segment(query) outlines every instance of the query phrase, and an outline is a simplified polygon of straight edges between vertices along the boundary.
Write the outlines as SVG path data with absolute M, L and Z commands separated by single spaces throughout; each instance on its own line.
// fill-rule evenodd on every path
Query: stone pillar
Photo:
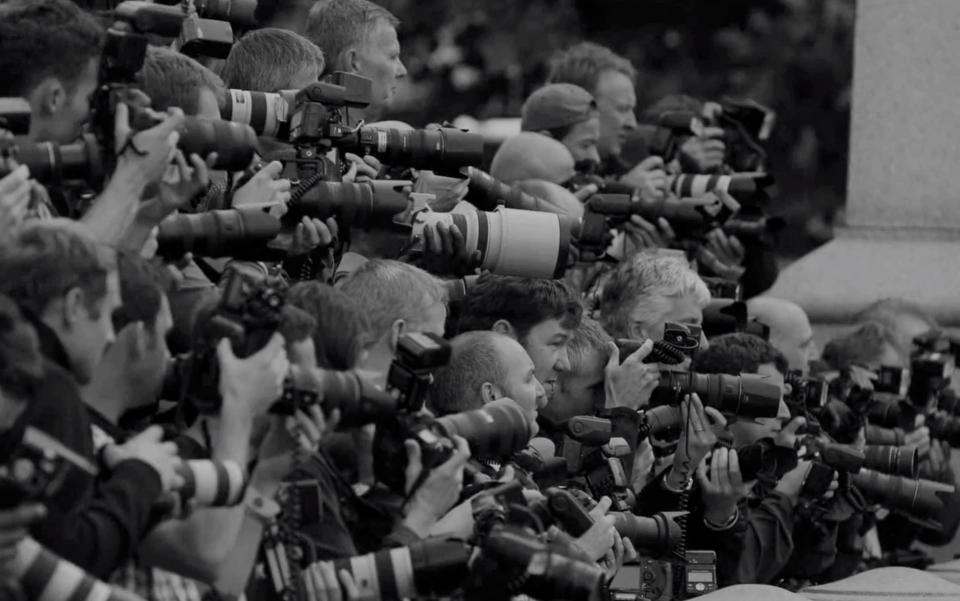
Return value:
M 837 229 L 836 238 L 785 269 L 770 294 L 796 301 L 807 310 L 814 324 L 848 323 L 852 315 L 874 300 L 897 296 L 920 303 L 946 325 L 960 326 L 960 0 L 857 0 L 853 96 L 846 226 Z

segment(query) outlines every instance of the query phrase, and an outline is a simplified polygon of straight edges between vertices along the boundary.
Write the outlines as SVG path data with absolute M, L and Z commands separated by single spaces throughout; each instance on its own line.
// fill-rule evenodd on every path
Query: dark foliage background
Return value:
M 832 223 L 841 217 L 846 177 L 854 7 L 854 0 L 380 0 L 401 19 L 402 55 L 411 74 L 394 116 L 418 125 L 465 114 L 480 119 L 518 116 L 524 97 L 543 82 L 546 62 L 554 50 L 586 38 L 606 45 L 631 59 L 639 69 L 638 106 L 640 110 L 666 94 L 684 93 L 707 99 L 728 96 L 753 98 L 777 110 L 778 124 L 769 147 L 773 169 L 779 180 L 779 195 L 771 211 L 785 217 L 791 225 L 781 240 L 781 252 L 787 257 L 800 254 L 831 237 Z

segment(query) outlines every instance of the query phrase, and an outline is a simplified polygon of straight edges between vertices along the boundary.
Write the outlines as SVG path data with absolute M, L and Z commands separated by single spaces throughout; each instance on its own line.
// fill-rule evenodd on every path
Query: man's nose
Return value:
M 635 114 L 631 110 L 624 122 L 623 127 L 627 129 L 632 130 L 636 129 L 638 125 Z
M 395 75 L 396 79 L 401 79 L 405 77 L 408 72 L 405 66 L 399 58 L 397 61 L 397 67 L 395 71 Z
M 541 383 L 537 379 L 536 384 L 536 405 L 537 409 L 542 409 L 546 407 L 548 400 L 545 390 Z
M 568 353 L 565 347 L 559 354 L 555 363 L 554 368 L 557 372 L 565 372 L 569 371 L 571 366 Z

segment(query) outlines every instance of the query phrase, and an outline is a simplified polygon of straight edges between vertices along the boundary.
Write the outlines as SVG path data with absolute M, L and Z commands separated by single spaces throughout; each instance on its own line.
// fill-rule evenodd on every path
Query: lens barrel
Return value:
M 55 185 L 65 181 L 86 181 L 95 184 L 103 179 L 105 173 L 99 146 L 94 136 L 87 134 L 78 142 L 70 144 L 58 144 L 50 142 L 31 143 L 27 142 L 2 148 L 3 153 L 29 168 L 31 177 L 44 184 Z M 7 175 L 0 170 L 0 176 Z
M 379 389 L 369 380 L 352 371 L 323 371 L 322 393 L 324 413 L 329 413 L 338 408 L 341 413 L 339 427 L 343 429 L 354 428 L 372 423 L 395 413 L 397 404 L 392 395 Z
M 510 399 L 500 399 L 485 405 L 480 409 L 453 414 L 438 418 L 437 423 L 448 437 L 455 435 L 463 437 L 469 443 L 472 458 L 480 460 L 495 460 L 508 458 L 526 447 L 533 435 L 531 424 L 518 405 Z
M 482 164 L 484 145 L 482 136 L 450 128 L 409 130 L 385 129 L 370 127 L 361 127 L 355 137 L 344 138 L 336 142 L 341 150 L 363 154 L 369 152 L 387 164 L 434 171 L 438 174 L 456 177 L 460 175 L 460 169 L 467 166 L 477 166 Z
M 677 400 L 684 394 L 697 393 L 705 405 L 713 407 L 722 412 L 730 413 L 745 418 L 774 418 L 778 415 L 782 388 L 765 377 L 755 374 L 730 375 L 726 374 L 704 374 L 665 370 L 661 371 L 659 388 L 672 390 Z
M 396 190 L 396 183 L 389 180 L 376 180 L 369 183 L 352 183 L 321 181 L 316 183 L 302 193 L 294 192 L 287 212 L 283 217 L 284 222 L 297 222 L 304 216 L 324 220 L 335 215 L 342 226 L 364 229 L 378 228 L 391 229 L 395 228 L 394 217 L 408 208 L 409 204 L 407 196 L 401 191 Z
M 190 460 L 181 463 L 177 471 L 185 483 L 177 491 L 184 502 L 191 501 L 201 506 L 221 507 L 235 505 L 242 500 L 246 481 L 243 468 L 234 461 Z
M 624 512 L 613 512 L 615 528 L 622 537 L 630 539 L 634 546 L 643 555 L 649 557 L 664 557 L 673 551 L 682 538 L 682 530 L 676 519 L 684 516 L 688 512 L 661 512 L 649 517 L 640 516 Z
M 903 429 L 899 428 L 886 428 L 868 423 L 865 427 L 865 436 L 867 445 L 889 445 L 902 446 L 905 441 L 905 433 Z
M 867 445 L 864 450 L 865 454 L 865 460 L 864 467 L 887 474 L 915 478 L 919 476 L 919 453 L 918 448 L 914 447 L 887 445 Z
M 851 476 L 851 481 L 867 497 L 891 509 L 895 509 L 925 519 L 936 519 L 944 507 L 946 497 L 953 494 L 955 490 L 953 486 L 924 479 L 914 479 L 884 474 L 876 471 L 865 469 Z
M 286 253 L 269 249 L 264 245 L 279 234 L 281 228 L 279 220 L 260 210 L 249 210 L 236 209 L 212 211 L 195 214 L 173 214 L 159 225 L 157 254 L 166 259 L 176 259 L 188 253 L 206 257 L 231 257 L 237 259 L 268 260 L 281 260 Z
M 26 599 L 80 599 L 88 601 L 121 601 L 129 597 L 116 594 L 111 586 L 94 578 L 75 565 L 62 559 L 44 548 L 30 537 L 22 539 L 17 545 L 14 557 L 5 564 L 6 571 L 19 585 Z

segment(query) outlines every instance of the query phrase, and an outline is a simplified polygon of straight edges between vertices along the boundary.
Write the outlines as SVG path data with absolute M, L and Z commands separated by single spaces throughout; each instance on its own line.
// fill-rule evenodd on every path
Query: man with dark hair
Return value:
M 504 397 L 509 398 L 518 404 L 527 414 L 536 431 L 537 411 L 547 405 L 544 390 L 534 375 L 534 364 L 522 346 L 515 339 L 490 331 L 474 331 L 462 334 L 451 340 L 452 354 L 448 364 L 435 372 L 434 381 L 428 392 L 428 407 L 438 416 L 481 408 L 485 404 Z
M 353 369 L 361 359 L 367 342 L 366 337 L 369 327 L 366 316 L 358 310 L 355 303 L 341 291 L 323 283 L 315 281 L 297 283 L 288 290 L 286 298 L 287 302 L 309 313 L 318 322 L 314 332 L 314 343 L 318 366 L 328 369 L 345 370 Z
M 0 434 L 10 428 L 36 393 L 43 375 L 43 364 L 36 333 L 23 317 L 15 303 L 4 295 L 0 294 Z
M 247 33 L 233 44 L 221 73 L 225 82 L 230 88 L 266 92 L 278 92 L 284 90 L 299 90 L 318 81 L 325 68 L 324 56 L 320 48 L 301 35 L 284 29 L 264 28 Z
M 588 162 L 599 165 L 600 159 L 597 147 L 599 138 L 599 115 L 596 102 L 591 94 L 579 86 L 568 83 L 555 83 L 546 85 L 532 93 L 525 102 L 522 109 L 521 130 L 538 132 L 551 137 L 563 143 L 570 152 L 576 162 Z
M 25 414 L 26 423 L 44 431 L 92 463 L 96 463 L 90 422 L 78 389 L 78 383 L 89 383 L 108 346 L 115 340 L 111 314 L 119 305 L 119 285 L 114 255 L 96 243 L 81 224 L 64 220 L 30 223 L 0 247 L 0 292 L 14 300 L 37 331 L 44 356 L 44 376 Z M 175 449 L 162 444 L 158 438 L 138 440 L 136 444 L 117 448 L 110 463 L 111 476 L 94 489 L 92 480 L 77 473 L 70 478 L 57 496 L 49 501 L 47 518 L 33 526 L 31 533 L 51 550 L 103 578 L 133 553 L 133 546 L 152 525 L 152 505 L 161 492 L 175 486 L 179 480 L 173 469 L 178 461 Z
M 468 291 L 459 321 L 459 331 L 490 330 L 509 336 L 521 344 L 535 364 L 537 378 L 544 387 L 548 400 L 554 395 L 559 374 L 569 369 L 568 341 L 582 318 L 583 309 L 575 293 L 562 281 L 483 274 Z
M 354 73 L 372 79 L 372 103 L 362 112 L 367 121 L 378 119 L 392 102 L 398 81 L 406 76 L 407 71 L 400 58 L 400 46 L 396 29 L 399 21 L 390 11 L 368 0 L 323 0 L 316 3 L 310 11 L 305 35 L 322 50 L 326 61 L 325 74 L 337 71 Z
M 223 103 L 226 92 L 223 80 L 213 72 L 192 58 L 165 47 L 149 46 L 143 67 L 137 74 L 137 85 L 150 97 L 152 109 L 162 111 L 172 107 L 178 107 L 187 115 L 204 117 L 210 119 L 221 119 L 220 107 Z

